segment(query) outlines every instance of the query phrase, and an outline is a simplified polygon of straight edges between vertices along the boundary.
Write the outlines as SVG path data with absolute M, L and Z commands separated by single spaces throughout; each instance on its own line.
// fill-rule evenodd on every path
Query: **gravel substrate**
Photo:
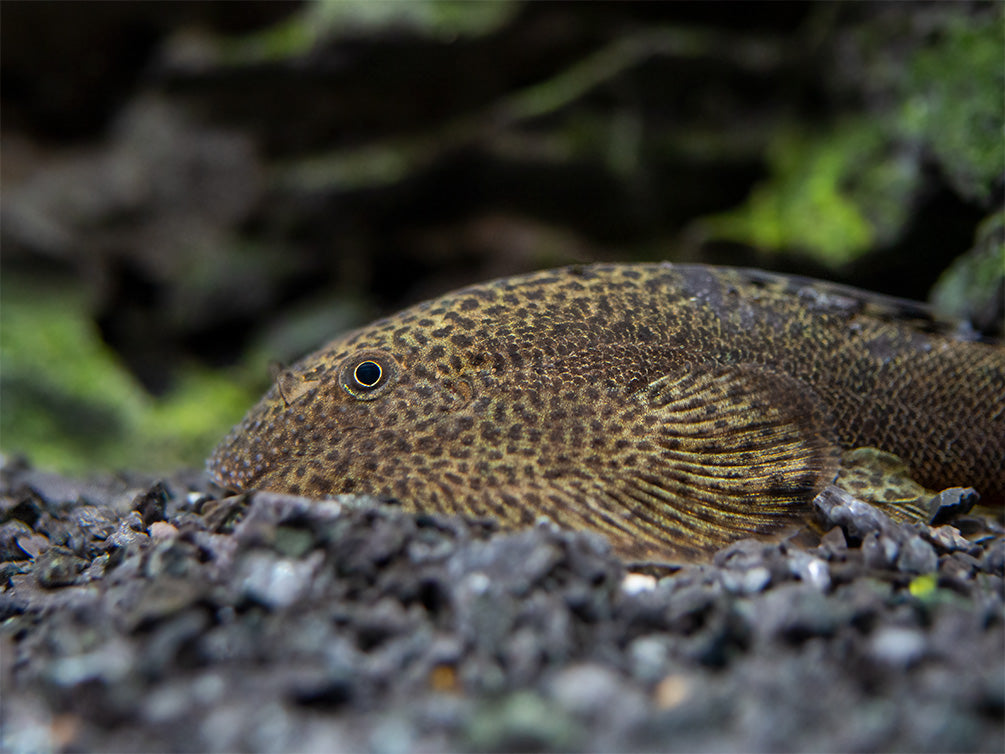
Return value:
M 8 461 L 0 473 L 2 746 L 5 751 L 371 751 L 393 753 L 454 750 L 711 751 L 1002 751 L 1005 704 L 1004 543 L 998 522 L 981 538 L 972 519 L 936 528 L 893 524 L 875 509 L 832 490 L 814 503 L 826 534 L 818 548 L 742 541 L 716 554 L 712 563 L 634 574 L 594 535 L 557 531 L 545 525 L 519 533 L 495 532 L 490 523 L 401 513 L 391 505 L 352 498 L 321 502 L 267 493 L 221 499 L 196 473 L 154 481 L 107 477 L 82 483 Z

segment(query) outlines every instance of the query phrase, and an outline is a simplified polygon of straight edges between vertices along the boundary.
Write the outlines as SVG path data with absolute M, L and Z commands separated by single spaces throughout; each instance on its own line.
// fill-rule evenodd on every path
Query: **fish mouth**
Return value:
M 262 450 L 262 443 L 256 442 L 254 434 L 250 433 L 246 422 L 242 422 L 223 439 L 206 460 L 205 469 L 213 483 L 225 490 L 237 493 L 245 492 L 260 487 L 260 482 L 272 468 L 274 459 Z
M 206 460 L 205 469 L 212 483 L 226 491 L 235 494 L 248 491 L 258 486 L 257 482 L 262 476 L 247 460 L 237 461 L 237 455 L 218 449 Z
M 255 432 L 256 423 L 246 421 L 236 427 L 223 439 L 206 460 L 205 470 L 212 482 L 219 487 L 235 494 L 260 489 L 272 489 L 281 490 L 281 487 L 268 487 L 277 481 L 272 477 L 276 471 L 282 472 L 291 462 L 317 455 L 317 448 L 299 444 L 283 447 L 266 440 Z M 340 434 L 374 428 L 364 423 L 357 423 L 339 427 Z

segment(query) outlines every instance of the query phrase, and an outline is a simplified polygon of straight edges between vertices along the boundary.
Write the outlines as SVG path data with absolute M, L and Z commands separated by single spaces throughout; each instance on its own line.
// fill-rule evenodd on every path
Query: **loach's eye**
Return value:
M 390 354 L 382 351 L 366 351 L 352 355 L 343 362 L 339 377 L 342 388 L 353 397 L 360 400 L 372 400 L 384 392 L 396 379 L 398 372 L 398 364 Z

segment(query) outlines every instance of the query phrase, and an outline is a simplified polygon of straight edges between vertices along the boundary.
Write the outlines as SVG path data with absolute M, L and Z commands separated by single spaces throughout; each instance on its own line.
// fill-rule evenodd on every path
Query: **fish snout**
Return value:
M 206 463 L 206 470 L 213 482 L 219 486 L 231 492 L 242 492 L 254 488 L 257 480 L 261 478 L 266 470 L 264 454 L 258 453 L 250 453 L 240 448 L 241 440 L 236 431 L 230 434 L 214 451 Z
M 278 443 L 268 441 L 270 433 L 262 422 L 249 415 L 242 423 L 233 428 L 214 450 L 206 462 L 206 469 L 213 482 L 230 491 L 241 492 L 261 487 L 263 481 L 275 467 L 282 454 Z

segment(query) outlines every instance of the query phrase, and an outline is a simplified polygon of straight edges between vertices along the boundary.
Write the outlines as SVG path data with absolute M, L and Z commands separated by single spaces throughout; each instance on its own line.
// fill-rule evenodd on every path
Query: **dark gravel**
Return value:
M 78 751 L 515 751 L 1002 751 L 1005 700 L 1004 543 L 999 523 L 964 517 L 938 527 L 894 524 L 875 509 L 833 490 L 815 501 L 825 535 L 817 548 L 742 541 L 716 554 L 712 563 L 667 569 L 661 577 L 631 572 L 593 535 L 540 528 L 518 533 L 495 532 L 490 523 L 400 513 L 391 505 L 352 498 L 321 502 L 267 493 L 221 499 L 196 473 L 157 480 L 105 477 L 84 483 L 7 462 L 0 474 L 0 647 L 2 662 L 2 749 L 13 752 Z

